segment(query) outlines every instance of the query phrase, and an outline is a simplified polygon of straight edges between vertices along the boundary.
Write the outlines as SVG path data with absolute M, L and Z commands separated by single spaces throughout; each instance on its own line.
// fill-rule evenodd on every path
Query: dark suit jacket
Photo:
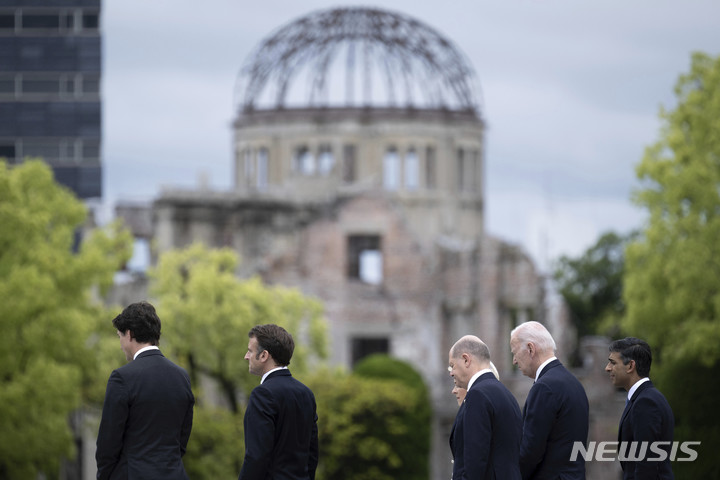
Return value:
M 318 460 L 318 439 L 316 405 L 315 398 L 311 390 L 293 377 L 288 369 L 271 372 L 264 382 L 253 390 L 250 396 L 244 419 L 245 444 L 246 450 L 239 480 L 314 480 Z
M 578 455 L 576 461 L 570 462 L 573 445 L 577 440 L 587 446 L 589 422 L 589 406 L 587 396 L 580 382 L 556 359 L 544 367 L 529 393 L 523 411 L 523 433 L 520 454 L 520 466 L 523 480 L 559 479 L 568 480 L 585 480 L 585 465 L 583 455 Z
M 453 480 L 520 480 L 520 472 L 518 467 L 519 449 L 522 427 L 521 413 L 517 401 L 502 383 L 498 381 L 492 373 L 485 373 L 475 381 L 465 397 L 464 406 L 459 409 L 451 443 L 454 453 Z
M 673 442 L 674 416 L 670 406 L 661 392 L 655 388 L 651 382 L 648 381 L 640 385 L 627 405 L 622 415 L 619 428 L 618 441 L 623 442 L 649 442 L 658 441 Z M 674 479 L 669 458 L 671 444 L 662 447 L 668 454 L 668 458 L 664 461 L 620 461 L 624 480 L 670 480 Z M 657 458 L 657 454 L 652 452 L 647 446 L 646 456 Z M 633 451 L 624 450 L 627 455 L 633 455 Z M 635 455 L 642 447 L 636 446 Z
M 461 411 L 465 408 L 464 400 L 460 405 L 457 413 L 450 433 L 449 442 L 451 452 L 453 459 L 454 464 L 455 454 L 454 435 L 458 423 L 458 419 L 462 419 L 463 415 Z
M 159 350 L 151 350 L 142 353 L 134 360 L 113 371 L 108 381 L 97 441 L 96 461 L 98 469 L 97 479 L 109 479 L 186 480 L 187 476 L 182 461 L 190 435 L 192 424 L 194 399 L 188 375 L 185 370 L 165 358 Z

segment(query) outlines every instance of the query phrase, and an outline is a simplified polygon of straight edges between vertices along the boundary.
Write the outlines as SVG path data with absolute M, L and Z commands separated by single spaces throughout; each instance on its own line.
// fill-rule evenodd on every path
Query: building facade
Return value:
M 85 199 L 101 197 L 102 191 L 101 142 L 101 122 L 102 106 L 100 92 L 102 61 L 100 20 L 101 0 L 0 0 L 0 157 L 12 164 L 17 164 L 30 157 L 44 159 L 53 169 L 57 181 L 73 190 L 78 197 Z

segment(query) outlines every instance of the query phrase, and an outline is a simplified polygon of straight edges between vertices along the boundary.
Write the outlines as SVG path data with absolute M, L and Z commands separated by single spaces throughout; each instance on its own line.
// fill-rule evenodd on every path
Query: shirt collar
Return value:
M 289 368 L 287 366 L 283 366 L 281 367 L 277 367 L 272 369 L 267 372 L 262 376 L 260 384 L 262 384 L 270 373 L 280 370 L 287 369 Z
M 536 372 L 536 376 L 535 381 L 537 381 L 542 371 L 548 364 L 554 360 L 557 360 L 557 357 L 553 356 L 552 357 L 543 362 L 538 368 Z
M 632 398 L 632 397 L 636 391 L 639 387 L 639 386 L 648 381 L 650 381 L 649 377 L 644 377 L 636 382 L 633 386 L 629 389 L 627 397 L 629 402 Z
M 482 375 L 486 373 L 492 373 L 492 369 L 486 368 L 479 371 L 473 375 L 468 383 L 467 391 L 468 390 L 469 390 L 476 380 Z
M 140 354 L 146 351 L 153 350 L 159 350 L 159 347 L 155 346 L 147 346 L 138 350 L 135 354 L 133 358 L 134 361 L 138 356 Z

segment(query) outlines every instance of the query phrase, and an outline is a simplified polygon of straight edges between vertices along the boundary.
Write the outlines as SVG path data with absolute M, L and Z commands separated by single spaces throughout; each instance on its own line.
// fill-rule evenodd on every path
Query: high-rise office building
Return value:
M 4 158 L 11 164 L 17 164 L 29 157 L 41 157 L 51 166 L 58 181 L 72 189 L 79 197 L 86 199 L 100 197 L 102 192 L 101 147 L 101 107 L 100 84 L 102 67 L 100 22 L 101 0 L 0 0 L 0 158 Z

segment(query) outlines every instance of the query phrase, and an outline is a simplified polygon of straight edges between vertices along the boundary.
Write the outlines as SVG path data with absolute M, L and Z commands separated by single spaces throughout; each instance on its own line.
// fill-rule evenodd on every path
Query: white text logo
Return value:
M 609 441 L 599 442 L 591 441 L 586 448 L 583 442 L 575 441 L 573 445 L 570 461 L 576 461 L 579 453 L 585 461 L 613 461 L 617 460 L 624 461 L 663 461 L 668 460 L 672 461 L 687 462 L 696 461 L 698 454 L 693 445 L 701 445 L 700 441 L 673 442 L 667 441 L 645 442 L 623 442 Z

